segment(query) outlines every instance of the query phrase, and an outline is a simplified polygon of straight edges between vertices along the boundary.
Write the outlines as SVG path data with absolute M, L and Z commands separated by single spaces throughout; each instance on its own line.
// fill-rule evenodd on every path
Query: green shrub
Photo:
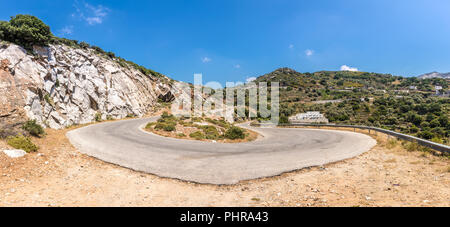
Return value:
M 210 118 L 206 118 L 206 121 L 215 125 L 217 125 L 223 128 L 227 128 L 231 127 L 231 124 L 230 124 L 223 119 L 217 120 L 215 120 Z
M 87 43 L 83 41 L 79 43 L 79 46 L 84 49 L 86 49 L 90 47 L 91 46 Z
M 126 118 L 133 118 L 137 116 L 134 114 L 127 114 Z
M 167 124 L 163 129 L 165 130 L 163 131 L 171 132 L 176 130 L 176 129 L 175 125 L 171 124 Z
M 234 126 L 233 126 L 225 132 L 225 138 L 233 140 L 240 139 L 245 139 L 245 134 L 244 130 L 238 127 Z
M 157 130 L 162 130 L 164 128 L 165 124 L 165 123 L 158 122 L 157 124 L 156 122 L 154 129 Z
M 183 133 L 179 133 L 178 135 L 177 133 L 177 137 L 182 137 L 183 138 L 187 136 Z
M 219 139 L 220 135 L 217 129 L 216 128 L 216 127 L 210 125 L 208 126 L 203 126 L 202 129 L 206 137 L 206 139 L 215 140 Z
M 191 117 L 191 122 L 195 123 L 196 122 L 203 122 L 203 119 L 199 117 L 193 117 L 192 119 Z
M 52 106 L 54 106 L 54 102 L 52 98 L 51 98 L 49 94 L 45 94 L 44 96 L 44 100 Z
M 288 124 L 289 122 L 289 121 L 288 117 L 287 117 L 283 115 L 281 117 L 280 115 L 279 123 L 282 124 Z
M 55 44 L 64 45 L 74 48 L 81 48 L 81 47 L 77 40 L 72 40 L 64 38 L 54 37 L 52 37 L 51 43 Z
M 29 134 L 33 136 L 40 137 L 44 135 L 45 133 L 45 132 L 42 126 L 36 123 L 36 120 L 28 120 L 22 127 L 22 129 L 29 133 Z
M 32 142 L 29 137 L 26 137 L 22 135 L 17 135 L 19 136 L 12 137 L 8 137 L 7 141 L 8 145 L 9 145 L 16 149 L 20 149 L 25 151 L 29 153 L 30 152 L 34 152 L 38 151 L 39 148 L 33 143 Z
M 151 122 L 149 123 L 145 126 L 146 129 L 150 129 L 157 124 L 155 122 Z
M 11 17 L 10 22 L 3 21 L 0 23 L 1 39 L 15 43 L 23 47 L 28 50 L 32 50 L 33 45 L 44 46 L 48 45 L 53 36 L 50 31 L 50 27 L 48 26 L 35 16 L 27 15 L 18 15 Z
M 434 136 L 434 134 L 432 132 L 428 131 L 421 131 L 423 132 L 419 132 L 418 135 L 419 137 L 425 139 L 429 140 L 433 138 Z
M 169 114 L 166 112 L 164 112 L 161 116 L 159 120 L 158 118 L 158 122 L 163 122 L 176 124 L 178 120 L 178 118 L 173 115 Z
M 420 130 L 419 129 L 417 126 L 413 125 L 414 126 L 411 126 L 409 130 L 411 134 L 412 133 L 416 133 Z
M 432 128 L 436 128 L 441 126 L 439 119 L 435 119 L 430 122 L 430 127 Z
M 444 140 L 440 138 L 436 137 L 435 136 L 432 140 L 431 138 L 431 141 L 437 143 L 444 144 Z
M 194 127 L 194 124 L 191 122 L 187 122 L 181 121 L 180 124 L 185 127 Z
M 94 119 L 96 122 L 101 122 L 102 120 L 102 114 L 100 113 L 96 113 Z
M 176 127 L 175 128 L 176 124 L 175 123 L 159 122 L 157 123 L 156 124 L 154 128 L 156 130 L 163 130 L 168 132 L 175 131 Z
M 205 139 L 206 138 L 203 132 L 199 131 L 197 131 L 195 132 L 190 134 L 189 136 L 192 138 L 199 140 Z

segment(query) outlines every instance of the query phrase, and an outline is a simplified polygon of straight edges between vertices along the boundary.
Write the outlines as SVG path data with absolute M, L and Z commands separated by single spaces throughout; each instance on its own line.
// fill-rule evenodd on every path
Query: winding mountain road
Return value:
M 149 122 L 158 118 L 148 118 L 97 124 L 70 131 L 67 135 L 71 142 L 81 152 L 113 164 L 163 177 L 172 178 L 199 183 L 224 185 L 229 184 L 235 184 L 240 181 L 275 176 L 283 173 L 308 167 L 322 165 L 354 157 L 368 151 L 376 145 L 376 141 L 367 135 L 344 131 L 290 128 L 260 128 L 246 127 L 263 135 L 264 137 L 252 142 L 235 144 L 226 144 L 166 138 L 143 131 L 142 127 Z

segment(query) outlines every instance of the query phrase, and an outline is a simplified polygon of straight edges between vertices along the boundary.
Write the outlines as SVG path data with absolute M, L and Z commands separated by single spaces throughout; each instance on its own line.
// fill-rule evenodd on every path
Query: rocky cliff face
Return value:
M 162 80 L 152 75 L 145 75 L 132 67 L 123 67 L 117 62 L 109 58 L 98 55 L 92 49 L 76 49 L 62 45 L 52 45 L 48 47 L 35 47 L 35 55 L 28 54 L 25 50 L 19 46 L 3 42 L 0 46 L 0 58 L 1 62 L 0 73 L 0 120 L 4 123 L 22 121 L 29 119 L 35 119 L 43 125 L 57 129 L 76 124 L 82 124 L 94 121 L 96 117 L 120 119 L 130 115 L 141 116 L 148 112 L 156 103 L 158 98 L 171 99 L 171 86 L 164 81 L 170 81 L 166 78 Z

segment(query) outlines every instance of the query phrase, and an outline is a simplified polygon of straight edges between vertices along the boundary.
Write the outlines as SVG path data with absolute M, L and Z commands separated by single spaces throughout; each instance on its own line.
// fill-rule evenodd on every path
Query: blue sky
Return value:
M 20 14 L 31 14 L 40 18 L 51 27 L 55 35 L 87 42 L 176 79 L 192 82 L 194 73 L 202 73 L 205 81 L 244 81 L 248 78 L 268 73 L 280 67 L 290 67 L 301 72 L 313 72 L 323 70 L 340 70 L 343 65 L 362 71 L 389 73 L 396 75 L 412 76 L 432 71 L 450 72 L 450 1 L 444 0 L 319 0 L 313 1 L 291 0 L 212 0 L 96 1 L 92 0 L 62 1 L 47 0 L 33 1 L 2 1 L 0 12 L 0 20 L 9 20 L 9 16 Z

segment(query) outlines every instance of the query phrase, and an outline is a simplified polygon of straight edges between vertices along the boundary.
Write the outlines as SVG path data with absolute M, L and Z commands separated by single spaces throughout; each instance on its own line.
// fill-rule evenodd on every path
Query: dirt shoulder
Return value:
M 352 159 L 324 166 L 301 170 L 266 179 L 254 180 L 231 186 L 200 185 L 162 178 L 129 170 L 80 154 L 69 142 L 65 135 L 69 129 L 58 131 L 48 129 L 46 138 L 33 140 L 41 148 L 39 153 L 33 153 L 18 159 L 11 159 L 0 152 L 0 206 L 450 206 L 450 162 L 448 158 L 434 156 L 421 152 L 407 152 L 402 146 L 389 144 L 386 137 L 380 134 L 375 137 L 379 144 L 367 153 Z M 8 146 L 0 140 L 0 148 Z

